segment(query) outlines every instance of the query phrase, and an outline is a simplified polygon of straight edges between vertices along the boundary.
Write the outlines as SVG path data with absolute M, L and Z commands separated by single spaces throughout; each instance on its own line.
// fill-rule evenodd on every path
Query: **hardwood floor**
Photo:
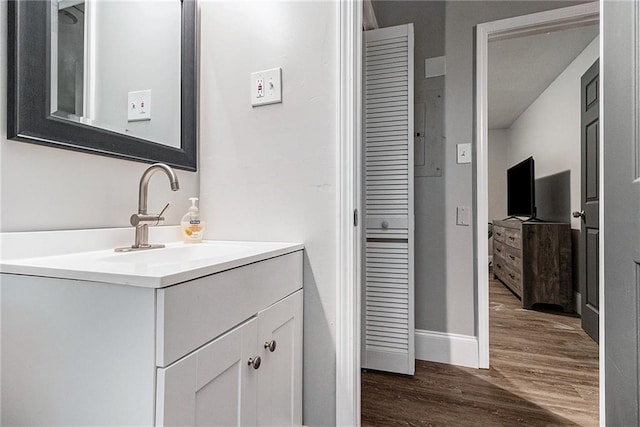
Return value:
M 414 377 L 375 372 L 362 372 L 362 426 L 509 426 L 518 425 L 541 426 L 598 426 L 598 346 L 581 330 L 579 317 L 548 310 L 523 310 L 519 300 L 500 282 L 490 280 L 490 349 L 491 369 L 478 370 L 416 360 L 416 373 Z

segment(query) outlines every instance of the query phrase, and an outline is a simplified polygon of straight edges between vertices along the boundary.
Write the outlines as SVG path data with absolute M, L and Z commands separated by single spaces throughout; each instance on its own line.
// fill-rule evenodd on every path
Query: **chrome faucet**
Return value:
M 148 196 L 148 186 L 150 178 L 156 171 L 161 170 L 165 172 L 169 179 L 172 192 L 179 190 L 179 182 L 177 176 L 171 167 L 165 164 L 160 163 L 156 163 L 147 168 L 140 179 L 139 188 L 138 213 L 131 216 L 130 221 L 131 225 L 135 227 L 135 244 L 129 247 L 117 248 L 114 251 L 120 252 L 160 248 L 166 246 L 162 244 L 148 244 L 148 231 L 149 225 L 157 225 L 164 220 L 163 213 L 169 208 L 170 204 L 169 202 L 158 215 L 150 214 L 147 213 Z

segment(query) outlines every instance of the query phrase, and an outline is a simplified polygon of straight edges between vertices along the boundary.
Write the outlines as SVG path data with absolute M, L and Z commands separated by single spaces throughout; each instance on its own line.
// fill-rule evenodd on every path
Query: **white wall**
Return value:
M 8 141 L 6 128 L 7 70 L 3 65 L 0 69 L 0 231 L 25 231 L 117 227 L 129 227 L 129 216 L 137 211 L 138 185 L 139 179 L 147 164 L 64 150 L 15 141 Z M 198 173 L 178 171 L 181 187 L 179 192 L 171 192 L 166 176 L 154 176 L 150 183 L 149 212 L 159 212 L 167 201 L 173 203 L 166 215 L 168 225 L 177 225 L 189 206 L 188 197 L 200 194 Z M 6 35 L 7 1 L 0 0 L 0 27 Z M 0 58 L 7 58 L 6 37 L 0 38 Z
M 181 2 L 148 1 L 118 1 L 96 2 L 90 5 L 95 8 L 96 25 L 88 27 L 94 31 L 96 43 L 95 52 L 96 73 L 95 78 L 95 106 L 94 125 L 174 147 L 180 147 L 180 100 Z M 152 90 L 151 120 L 128 122 L 128 91 Z
M 208 222 L 208 237 L 219 239 L 300 241 L 306 245 L 304 273 L 304 422 L 308 425 L 331 425 L 335 423 L 335 330 L 337 213 L 336 209 L 337 139 L 338 41 L 337 2 L 254 2 L 216 1 L 200 3 L 201 53 L 200 130 L 202 214 Z M 250 72 L 282 66 L 283 103 L 253 108 L 250 104 Z
M 489 220 L 500 219 L 507 217 L 507 200 L 506 196 L 507 188 L 506 171 L 508 167 L 509 130 L 505 129 L 494 129 L 489 131 L 488 138 L 488 202 Z
M 580 78 L 599 57 L 599 37 L 596 37 L 525 111 L 510 127 L 510 141 L 508 153 L 508 168 L 530 156 L 534 156 L 536 179 L 570 169 L 571 189 L 571 210 L 580 210 L 581 198 L 580 190 L 581 180 L 581 133 L 580 129 L 581 115 L 581 93 Z M 580 229 L 580 219 L 572 218 L 572 228 Z
M 489 131 L 488 136 L 488 216 L 489 221 L 504 219 L 507 215 L 507 183 L 506 176 L 509 139 L 509 131 L 506 129 L 494 129 Z M 489 239 L 489 257 L 492 258 L 493 250 L 493 239 Z

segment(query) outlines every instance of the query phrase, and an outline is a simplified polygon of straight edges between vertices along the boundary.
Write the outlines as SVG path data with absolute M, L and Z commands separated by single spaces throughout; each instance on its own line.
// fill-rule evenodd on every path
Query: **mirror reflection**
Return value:
M 53 116 L 81 123 L 177 148 L 181 146 L 180 120 L 181 84 L 181 2 L 177 0 L 137 1 L 51 0 L 51 21 L 50 108 Z

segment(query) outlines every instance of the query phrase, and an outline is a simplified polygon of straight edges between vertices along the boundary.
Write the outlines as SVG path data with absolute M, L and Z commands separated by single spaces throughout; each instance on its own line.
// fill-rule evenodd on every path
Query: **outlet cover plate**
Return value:
M 151 120 L 151 90 L 142 90 L 140 91 L 136 91 L 128 92 L 128 122 L 138 121 Z
M 251 106 L 258 106 L 278 103 L 282 103 L 282 71 L 281 67 L 271 69 L 252 73 L 251 76 Z
M 471 143 L 465 143 L 461 144 L 457 144 L 457 164 L 472 163 L 472 156 Z
M 457 213 L 456 224 L 462 226 L 469 226 L 470 224 L 470 208 L 468 207 L 464 207 L 461 206 L 457 207 Z

